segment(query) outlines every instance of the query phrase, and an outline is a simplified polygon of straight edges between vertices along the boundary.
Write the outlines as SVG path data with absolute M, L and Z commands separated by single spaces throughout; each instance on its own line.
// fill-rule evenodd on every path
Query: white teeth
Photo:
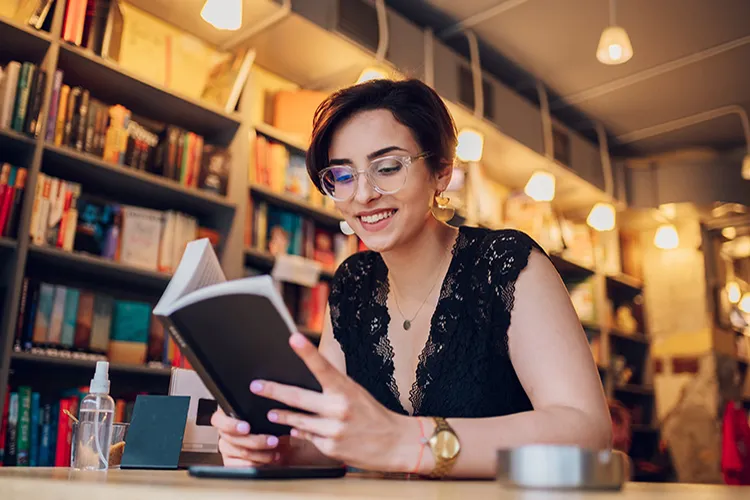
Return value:
M 392 210 L 391 211 L 381 212 L 371 215 L 361 216 L 361 220 L 366 223 L 373 224 L 387 218 L 391 217 L 396 211 Z

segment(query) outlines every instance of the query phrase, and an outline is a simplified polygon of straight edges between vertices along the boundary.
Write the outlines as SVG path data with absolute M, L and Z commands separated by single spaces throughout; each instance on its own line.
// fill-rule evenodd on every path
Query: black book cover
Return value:
M 88 121 L 89 103 L 90 95 L 88 90 L 83 90 L 80 97 L 77 120 L 75 123 L 76 127 L 75 144 L 75 148 L 80 151 L 84 151 L 84 149 L 86 138 Z
M 35 72 L 31 83 L 29 87 L 29 93 L 25 117 L 24 132 L 32 136 L 36 136 L 39 128 L 38 126 L 43 95 L 46 78 L 46 72 L 38 68 Z
M 5 449 L 4 464 L 7 466 L 13 466 L 17 465 L 17 450 L 18 428 L 19 407 L 18 394 L 14 392 L 10 394 L 8 415 L 7 430 L 5 445 Z
M 62 143 L 63 146 L 72 147 L 75 142 L 74 132 L 78 129 L 74 127 L 80 99 L 80 96 L 82 92 L 82 88 L 78 87 L 72 87 L 70 90 L 66 107 L 66 115 L 64 123 L 64 131 Z
M 98 115 L 98 109 L 101 104 L 95 99 L 90 99 L 87 114 L 85 130 L 84 151 L 87 153 L 96 154 L 95 141 L 95 136 L 96 122 Z
M 27 176 L 27 168 L 19 168 L 16 174 L 15 189 L 15 193 L 9 213 L 7 222 L 3 234 L 6 237 L 16 237 L 21 214 L 21 212 Z

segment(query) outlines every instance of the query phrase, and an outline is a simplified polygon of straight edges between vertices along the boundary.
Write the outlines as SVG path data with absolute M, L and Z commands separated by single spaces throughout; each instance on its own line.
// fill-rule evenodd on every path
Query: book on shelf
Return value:
M 30 237 L 33 245 L 58 248 L 67 251 L 82 252 L 149 271 L 172 272 L 188 242 L 200 236 L 210 237 L 215 247 L 220 244 L 221 238 L 215 230 L 201 227 L 195 217 L 174 211 L 163 211 L 116 203 L 98 196 L 83 192 L 82 185 L 40 173 L 32 206 Z M 0 201 L 2 201 L 2 182 L 0 182 Z M 3 212 L 0 203 L 0 221 Z
M 10 387 L 6 394 L 6 402 L 3 413 L 0 417 L 0 466 L 68 467 L 70 463 L 72 428 L 72 421 L 66 412 L 76 416 L 80 402 L 89 390 L 87 386 L 73 387 L 62 390 L 51 390 L 26 384 L 20 384 L 15 387 Z M 115 409 L 114 422 L 131 422 L 136 394 L 125 394 L 115 399 Z
M 40 119 L 43 98 L 47 75 L 39 66 L 29 62 L 10 61 L 7 65 L 0 70 L 0 129 L 9 129 L 19 133 L 35 137 L 41 132 Z
M 123 166 L 169 179 L 185 187 L 201 189 L 225 196 L 228 181 L 230 156 L 226 148 L 206 143 L 203 137 L 191 131 L 136 115 L 129 109 L 119 104 L 109 105 L 92 96 L 89 90 L 79 86 L 69 86 L 64 83 L 64 76 L 61 70 L 56 70 L 49 110 L 49 118 L 45 138 L 47 143 L 97 157 L 108 163 Z
M 353 236 L 347 236 L 326 225 L 318 224 L 303 215 L 276 207 L 264 201 L 251 201 L 251 211 L 249 225 L 246 229 L 247 246 L 268 253 L 273 256 L 284 254 L 297 255 L 314 260 L 322 264 L 322 270 L 332 273 L 345 258 L 357 251 L 358 239 Z
M 25 168 L 14 166 L 8 163 L 0 164 L 0 236 L 5 237 L 15 237 L 17 232 L 25 189 L 27 174 L 27 169 Z
M 142 366 L 186 366 L 176 345 L 165 338 L 160 322 L 156 321 L 151 314 L 153 306 L 150 302 L 119 298 L 93 289 L 80 289 L 71 286 L 50 283 L 27 277 L 23 281 L 14 346 L 14 352 L 27 352 L 51 358 L 85 360 L 89 361 L 104 360 L 123 365 Z
M 55 0 L 28 0 L 17 2 L 15 9 L 8 12 L 8 16 L 13 20 L 17 22 L 34 28 L 38 30 L 49 31 L 53 17 Z M 12 1 L 9 7 L 13 5 Z
M 122 13 L 120 9 L 119 0 L 68 0 L 65 8 L 63 21 L 62 36 L 63 41 L 92 50 L 94 54 L 116 60 L 119 58 L 120 39 L 122 35 L 123 21 Z

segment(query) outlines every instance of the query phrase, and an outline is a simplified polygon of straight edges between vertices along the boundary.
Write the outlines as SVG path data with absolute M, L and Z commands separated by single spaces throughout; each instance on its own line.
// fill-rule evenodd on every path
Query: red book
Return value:
M 71 418 L 64 412 L 71 410 L 71 398 L 65 398 L 60 400 L 59 405 L 58 426 L 56 443 L 55 466 L 62 467 L 68 467 L 70 464 L 70 458 L 72 433 Z
M 10 175 L 5 180 L 5 185 L 2 185 L 3 179 L 3 175 L 0 175 L 0 191 L 4 191 L 4 194 L 0 194 L 0 235 L 4 234 L 7 223 L 8 225 L 10 211 L 15 197 L 15 188 L 14 190 L 15 178 L 17 173 L 17 169 L 11 167 Z
M 9 181 L 11 170 L 11 165 L 5 162 L 0 168 L 0 209 L 5 204 L 6 194 L 9 188 Z M 0 223 L 0 235 L 2 232 L 3 227 Z

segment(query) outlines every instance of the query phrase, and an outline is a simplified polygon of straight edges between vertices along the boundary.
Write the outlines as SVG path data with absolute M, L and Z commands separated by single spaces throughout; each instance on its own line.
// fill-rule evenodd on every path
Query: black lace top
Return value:
M 419 359 L 415 382 L 408 395 L 415 415 L 471 418 L 499 416 L 531 410 L 532 406 L 511 364 L 508 347 L 508 332 L 514 300 L 515 281 L 527 263 L 532 247 L 540 248 L 529 236 L 516 230 L 492 230 L 462 226 L 453 248 L 451 260 L 431 322 L 429 336 Z M 367 251 L 350 256 L 338 269 L 332 284 L 329 300 L 334 335 L 343 350 L 348 375 L 370 392 L 379 402 L 394 412 L 408 414 L 401 402 L 394 376 L 393 351 L 387 333 L 390 317 L 386 304 L 389 291 L 387 267 L 378 253 Z

